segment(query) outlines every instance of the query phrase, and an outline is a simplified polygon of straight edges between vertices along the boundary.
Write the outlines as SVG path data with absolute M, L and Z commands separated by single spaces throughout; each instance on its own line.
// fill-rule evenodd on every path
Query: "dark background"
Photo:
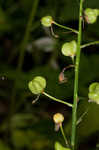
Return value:
M 55 21 L 61 24 L 66 25 L 73 28 L 78 29 L 78 23 L 79 1 L 77 0 L 17 0 L 0 0 L 0 150 L 46 150 L 50 150 L 54 149 L 54 145 L 55 141 L 59 141 L 64 147 L 64 141 L 60 132 L 54 132 L 54 124 L 52 118 L 54 113 L 59 112 L 63 113 L 65 120 L 63 124 L 64 129 L 69 140 L 70 139 L 71 133 L 71 116 L 72 112 L 70 108 L 62 104 L 58 103 L 52 101 L 46 97 L 41 95 L 38 101 L 32 106 L 32 101 L 37 97 L 31 93 L 28 88 L 28 82 L 38 75 L 41 75 L 45 77 L 47 81 L 47 88 L 44 90 L 48 93 L 56 97 L 67 101 L 71 103 L 73 102 L 73 92 L 74 70 L 72 69 L 68 70 L 64 75 L 68 78 L 68 82 L 63 84 L 59 84 L 58 79 L 59 74 L 63 68 L 67 66 L 72 63 L 71 58 L 65 57 L 61 54 L 61 45 L 64 43 L 77 38 L 75 34 L 71 33 L 66 30 L 53 26 L 54 33 L 59 35 L 59 38 L 53 37 L 50 31 L 50 28 L 45 28 L 41 25 L 40 20 L 43 16 L 50 15 L 54 18 Z M 79 91 L 78 118 L 84 113 L 87 112 L 82 121 L 77 128 L 77 145 L 79 150 L 99 150 L 99 105 L 92 103 L 88 103 L 88 88 L 91 82 L 99 82 L 99 45 L 95 45 L 86 48 L 82 50 L 81 57 L 79 77 Z M 99 17 L 95 24 L 89 25 L 84 21 L 82 44 L 94 41 L 99 39 Z M 99 0 L 84 0 L 84 9 L 88 7 L 93 8 L 99 8 Z M 30 14 L 31 16 L 32 6 L 35 11 L 33 17 L 32 25 L 29 31 L 29 34 L 26 39 L 26 31 L 28 27 L 29 18 Z M 38 1 L 37 7 L 34 5 Z

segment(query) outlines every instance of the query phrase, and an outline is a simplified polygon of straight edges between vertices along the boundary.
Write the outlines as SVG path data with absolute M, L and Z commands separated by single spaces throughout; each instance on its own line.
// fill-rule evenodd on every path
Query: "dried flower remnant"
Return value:
M 60 127 L 61 126 L 63 121 L 64 121 L 64 117 L 61 113 L 57 113 L 53 115 L 53 120 L 55 124 L 55 131 L 58 131 Z
M 54 113 L 53 120 L 56 124 L 61 124 L 64 120 L 64 116 L 60 113 L 56 113 L 55 115 Z
M 75 66 L 74 65 L 70 65 L 65 67 L 64 67 L 60 74 L 59 75 L 59 83 L 63 83 L 67 82 L 67 79 L 64 75 L 64 71 L 66 71 L 66 70 L 71 68 Z
M 63 83 L 67 82 L 67 78 L 64 76 L 64 72 L 61 72 L 59 75 L 59 83 Z

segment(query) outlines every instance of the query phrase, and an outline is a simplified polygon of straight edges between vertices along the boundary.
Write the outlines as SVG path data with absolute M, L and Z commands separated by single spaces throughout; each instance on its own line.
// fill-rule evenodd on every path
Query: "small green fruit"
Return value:
M 50 27 L 53 21 L 53 18 L 50 16 L 46 16 L 41 19 L 41 24 L 46 27 Z
M 28 86 L 30 90 L 33 94 L 39 94 L 43 92 L 43 91 L 46 86 L 46 82 L 45 78 L 44 78 L 40 76 L 36 76 L 33 80 L 28 83 Z
M 89 91 L 88 96 L 90 101 L 91 100 L 93 102 L 97 102 L 95 103 L 99 104 L 99 83 L 97 82 L 93 83 L 89 86 Z
M 89 92 L 92 92 L 99 93 L 99 83 L 97 82 L 92 83 L 89 87 Z
M 91 24 L 95 23 L 99 14 L 99 10 L 98 9 L 94 9 L 88 8 L 85 10 L 85 18 L 87 22 L 87 23 Z
M 77 49 L 77 44 L 75 40 L 73 40 L 73 41 L 65 43 L 62 45 L 62 49 L 61 50 L 63 55 L 73 57 L 76 55 Z
M 69 148 L 63 147 L 59 142 L 55 142 L 55 150 L 72 150 Z

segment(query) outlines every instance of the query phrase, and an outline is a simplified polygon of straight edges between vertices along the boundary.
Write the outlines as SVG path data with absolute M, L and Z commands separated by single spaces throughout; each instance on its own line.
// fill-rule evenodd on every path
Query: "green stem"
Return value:
M 80 4 L 79 17 L 79 31 L 78 35 L 77 48 L 76 62 L 75 67 L 75 74 L 74 89 L 74 100 L 72 112 L 72 129 L 71 142 L 72 150 L 76 149 L 75 148 L 75 141 L 76 131 L 76 127 L 77 113 L 77 101 L 78 95 L 77 97 L 78 93 L 78 82 L 79 70 L 80 56 L 80 50 L 81 40 L 82 26 L 82 12 L 83 0 L 80 0 Z
M 32 11 L 31 10 L 29 20 L 28 22 L 25 33 L 24 38 L 21 44 L 20 49 L 19 59 L 18 61 L 17 70 L 20 74 L 20 70 L 21 71 L 24 59 L 25 49 L 30 35 L 32 24 L 32 22 L 34 19 L 36 12 L 39 0 L 35 0 L 34 2 L 33 0 L 33 4 Z M 13 129 L 12 127 L 11 120 L 12 117 L 15 110 L 15 104 L 16 90 L 16 86 L 17 82 L 20 82 L 18 81 L 17 80 L 17 75 L 16 78 L 14 82 L 14 86 L 13 86 L 11 98 L 10 111 L 8 115 L 8 132 L 9 132 L 11 133 Z
M 93 45 L 99 44 L 99 41 L 93 41 L 95 42 L 86 43 L 88 44 L 81 45 L 81 48 L 83 48 Z
M 69 103 L 56 98 L 44 92 L 41 94 L 43 94 L 53 100 L 64 104 L 70 107 L 73 107 L 73 105 Z
M 32 23 L 34 19 L 36 12 L 39 1 L 40 0 L 36 0 L 34 1 L 33 2 L 32 11 L 31 11 L 28 23 L 27 24 L 27 25 L 24 37 L 20 47 L 20 52 L 18 65 L 18 69 L 21 70 L 24 59 L 25 50 L 28 42 L 31 30 L 32 26 Z
M 20 72 L 22 68 L 22 66 L 24 59 L 25 48 L 28 41 L 31 30 L 32 22 L 34 19 L 36 12 L 39 0 L 35 0 L 34 2 L 33 0 L 33 5 L 32 10 L 31 10 L 29 19 L 26 29 L 23 41 L 22 42 L 20 48 L 19 60 L 18 61 L 17 70 L 20 74 Z M 15 104 L 16 89 L 16 85 L 18 81 L 19 82 L 18 80 L 17 82 L 17 75 L 16 78 L 14 82 L 14 86 L 12 90 L 11 102 L 10 107 L 9 118 L 8 116 L 9 120 L 13 114 L 15 110 L 14 106 Z
M 77 34 L 78 34 L 78 31 L 69 27 L 65 26 L 59 24 L 54 21 L 53 20 L 53 24 L 57 25 L 59 27 L 73 32 Z
M 30 13 L 29 19 L 27 24 L 24 37 L 22 42 L 20 46 L 20 51 L 19 58 L 18 62 L 17 71 L 19 71 L 19 74 L 22 69 L 22 67 L 24 59 L 25 49 L 29 39 L 31 31 L 33 21 L 34 21 L 35 16 L 39 1 L 40 0 L 34 0 L 33 2 L 32 9 Z M 16 85 L 17 80 L 16 78 L 15 85 Z M 16 95 L 16 94 L 17 93 L 13 94 Z M 14 100 L 14 97 L 13 98 Z
M 66 144 L 66 146 L 70 147 L 69 146 L 68 141 L 66 137 L 63 129 L 62 125 L 61 123 L 60 128 L 61 132 L 63 136 L 64 140 Z

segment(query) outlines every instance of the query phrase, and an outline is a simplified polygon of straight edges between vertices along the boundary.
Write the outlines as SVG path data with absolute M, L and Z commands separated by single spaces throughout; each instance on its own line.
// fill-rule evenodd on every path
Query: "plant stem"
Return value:
M 20 52 L 18 65 L 18 69 L 21 70 L 24 59 L 24 53 L 28 42 L 31 30 L 32 26 L 32 23 L 34 19 L 36 12 L 39 0 L 34 0 L 33 2 L 32 11 L 30 13 L 29 21 L 28 21 L 25 33 L 23 40 L 20 47 Z
M 69 103 L 56 98 L 44 92 L 41 94 L 43 94 L 53 100 L 64 104 L 70 107 L 73 107 L 73 105 Z
M 80 0 L 80 4 L 79 17 L 79 31 L 78 35 L 77 48 L 76 62 L 75 65 L 75 74 L 74 89 L 74 100 L 72 112 L 72 129 L 71 142 L 72 150 L 75 150 L 75 141 L 76 131 L 76 127 L 77 113 L 77 105 L 78 91 L 78 84 L 79 70 L 80 56 L 80 49 L 81 41 L 82 27 L 82 12 L 83 0 Z
M 69 146 L 68 141 L 66 137 L 63 129 L 63 128 L 61 123 L 60 128 L 61 132 L 63 136 L 66 146 L 70 147 Z
M 54 21 L 53 20 L 53 24 L 57 25 L 59 27 L 73 32 L 77 34 L 78 34 L 78 31 L 69 27 L 65 26 L 59 24 Z
M 20 74 L 20 70 L 21 71 L 24 59 L 24 55 L 26 46 L 28 41 L 31 30 L 32 24 L 32 22 L 34 19 L 36 12 L 39 0 L 35 0 L 34 2 L 33 0 L 33 4 L 32 9 L 30 13 L 29 21 L 28 21 L 25 33 L 24 38 L 22 42 L 20 47 L 20 51 L 18 63 L 16 71 L 17 70 Z M 17 76 L 16 75 L 16 79 L 15 79 L 12 91 L 11 100 L 10 108 L 9 117 L 8 116 L 9 120 L 8 118 L 9 121 L 12 116 L 15 110 L 14 106 L 15 104 L 16 90 L 16 86 L 17 82 L 20 82 L 17 80 Z
M 99 44 L 99 41 L 93 41 L 95 42 L 86 43 L 88 44 L 81 45 L 81 48 L 83 48 L 93 45 Z

